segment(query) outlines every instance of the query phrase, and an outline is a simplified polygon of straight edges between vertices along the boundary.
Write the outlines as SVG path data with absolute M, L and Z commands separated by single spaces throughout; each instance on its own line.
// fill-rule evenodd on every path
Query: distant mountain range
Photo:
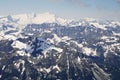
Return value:
M 16 15 L 0 16 L 0 80 L 119 80 L 120 78 L 120 26 L 120 22 L 118 21 L 100 21 L 90 18 L 81 19 L 77 21 L 73 20 L 69 20 L 58 17 L 56 15 L 48 13 L 44 13 L 42 14 L 22 14 Z

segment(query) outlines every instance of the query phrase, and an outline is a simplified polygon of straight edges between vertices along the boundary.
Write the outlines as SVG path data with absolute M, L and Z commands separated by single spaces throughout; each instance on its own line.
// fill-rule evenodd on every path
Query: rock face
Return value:
M 45 12 L 44 16 L 46 15 L 50 17 L 49 21 L 50 22 L 43 21 L 43 23 L 38 23 L 42 20 L 41 18 L 39 14 L 39 16 L 35 15 L 27 15 L 29 16 L 24 15 L 25 17 L 24 19 L 22 15 L 2 17 L 0 19 L 0 74 L 0 80 L 119 80 L 120 72 L 120 27 L 119 22 L 110 22 L 104 21 L 104 23 L 93 20 L 91 21 L 84 20 L 76 21 L 68 21 L 64 19 L 58 18 L 57 18 L 53 15 L 51 15 Z M 26 20 L 26 23 L 22 24 L 22 20 Z M 33 23 L 28 23 L 32 18 Z M 41 20 L 39 20 L 39 17 L 40 17 Z M 50 20 L 52 18 L 53 21 Z

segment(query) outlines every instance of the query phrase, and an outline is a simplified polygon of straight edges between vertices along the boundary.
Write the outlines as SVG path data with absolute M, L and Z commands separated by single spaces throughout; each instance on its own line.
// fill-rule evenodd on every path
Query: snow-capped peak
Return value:
M 13 18 L 19 21 L 17 22 L 20 24 L 32 24 L 30 23 L 38 24 L 47 23 L 51 23 L 55 22 L 55 15 L 51 14 L 47 12 L 48 13 L 38 14 L 33 13 L 35 14 L 24 14 L 14 15 Z
M 97 19 L 89 18 L 85 18 L 78 20 L 80 21 L 72 20 L 65 19 L 55 16 L 57 15 L 55 15 L 51 13 L 47 12 L 45 13 L 41 13 L 43 14 L 38 13 L 24 14 L 12 15 L 4 16 L 0 16 L 0 25 L 3 24 L 10 24 L 14 25 L 13 24 L 17 26 L 19 25 L 22 26 L 22 27 L 27 25 L 28 24 L 36 24 L 51 23 L 56 23 L 62 25 L 69 25 L 71 27 L 77 26 L 81 26 L 82 24 L 82 26 L 87 25 L 93 25 L 97 28 L 103 29 L 106 30 L 105 25 L 106 27 L 106 25 L 102 23 L 101 25 L 101 21 L 95 20 Z M 120 22 L 111 22 L 110 21 L 109 26 L 113 26 L 120 25 Z
M 49 23 L 57 23 L 62 25 L 63 24 L 64 25 L 67 21 L 68 20 L 58 17 L 55 16 L 55 15 L 48 12 L 40 14 L 38 13 L 37 15 L 36 13 L 30 14 L 25 14 L 11 15 L 3 17 L 0 18 L 0 23 L 4 23 L 8 22 L 15 23 L 23 25 L 30 24 L 36 24 Z
M 38 23 L 36 24 L 47 23 L 54 23 L 55 22 L 55 18 L 56 18 L 54 14 L 46 13 L 42 13 L 44 14 L 35 14 L 37 15 L 33 18 L 32 23 Z

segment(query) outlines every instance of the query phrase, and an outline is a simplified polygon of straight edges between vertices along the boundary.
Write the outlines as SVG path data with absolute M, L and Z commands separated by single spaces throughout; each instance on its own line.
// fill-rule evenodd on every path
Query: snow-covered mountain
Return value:
M 30 24 L 35 24 L 50 23 L 54 23 L 63 24 L 63 26 L 66 22 L 67 24 L 67 20 L 56 16 L 57 15 L 51 14 L 47 12 L 48 13 L 38 14 L 34 14 L 36 13 L 30 14 L 24 14 L 14 15 L 10 15 L 3 17 L 0 18 L 0 23 L 3 23 L 8 24 L 6 23 L 10 24 L 8 23 L 15 24 L 25 25 Z
M 69 20 L 58 17 L 55 15 L 48 13 L 44 13 L 42 14 L 22 14 L 16 15 L 0 16 L 0 79 L 3 80 L 119 80 L 120 72 L 120 38 L 120 22 L 112 21 L 100 21 L 90 18 L 80 19 L 79 21 Z

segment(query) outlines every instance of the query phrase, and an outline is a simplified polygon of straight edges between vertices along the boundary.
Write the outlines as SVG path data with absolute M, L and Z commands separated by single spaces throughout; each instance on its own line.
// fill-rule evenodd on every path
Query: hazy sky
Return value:
M 76 19 L 85 18 L 85 17 L 101 19 L 120 20 L 120 0 L 0 0 L 0 15 L 16 14 L 25 13 L 40 13 L 49 12 L 57 15 L 58 16 L 65 18 Z

